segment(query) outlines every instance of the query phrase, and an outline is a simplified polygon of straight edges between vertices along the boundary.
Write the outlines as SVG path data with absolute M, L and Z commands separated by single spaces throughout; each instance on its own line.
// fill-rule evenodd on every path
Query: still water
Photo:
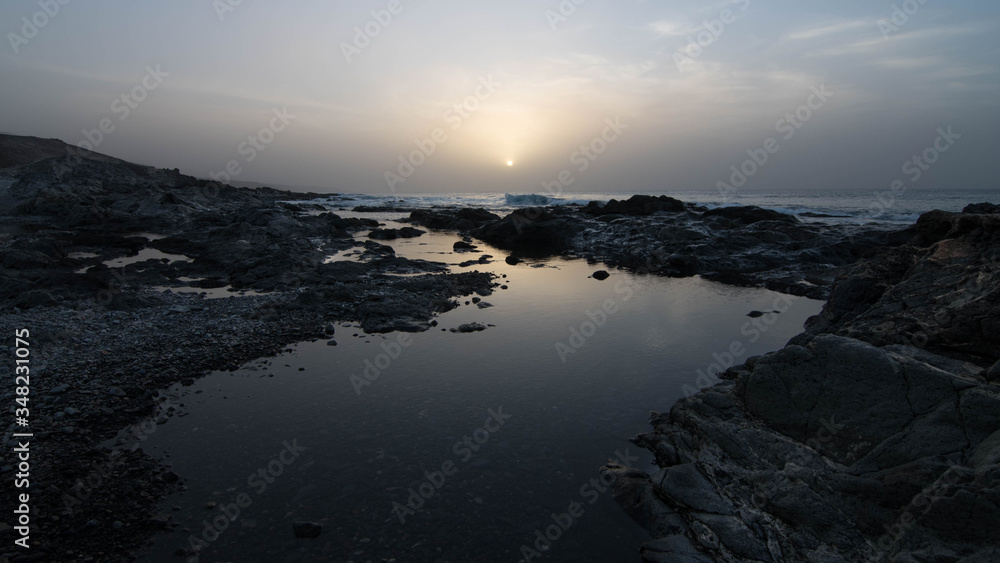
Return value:
M 789 303 L 772 291 L 729 287 L 697 278 L 671 279 L 615 271 L 603 282 L 589 276 L 601 266 L 557 258 L 509 266 L 503 251 L 479 244 L 494 259 L 489 265 L 457 266 L 480 255 L 452 252 L 454 233 L 429 233 L 419 238 L 389 242 L 401 256 L 451 263 L 453 271 L 493 271 L 508 288 L 482 299 L 493 307 L 465 304 L 438 317 L 439 327 L 420 334 L 367 335 L 351 324 L 336 324 L 335 347 L 323 340 L 297 343 L 278 356 L 249 363 L 236 372 L 218 372 L 169 392 L 171 404 L 183 404 L 184 416 L 170 418 L 142 443 L 144 451 L 164 459 L 184 480 L 188 490 L 165 501 L 161 508 L 181 526 L 160 536 L 140 561 L 185 561 L 175 551 L 200 545 L 198 561 L 269 562 L 343 561 L 496 562 L 522 560 L 522 545 L 537 551 L 542 562 L 634 562 L 647 535 L 623 513 L 599 479 L 599 468 L 610 458 L 627 458 L 637 467 L 648 468 L 652 457 L 627 440 L 648 428 L 648 412 L 666 410 L 699 382 L 699 373 L 737 349 L 737 360 L 780 348 L 822 304 L 802 297 Z M 314 539 L 295 538 L 293 521 L 322 523 L 322 532 Z M 480 333 L 451 333 L 449 329 L 471 321 L 491 326 Z M 785 312 L 750 320 L 747 312 L 775 310 Z M 558 539 L 538 540 L 547 530 Z

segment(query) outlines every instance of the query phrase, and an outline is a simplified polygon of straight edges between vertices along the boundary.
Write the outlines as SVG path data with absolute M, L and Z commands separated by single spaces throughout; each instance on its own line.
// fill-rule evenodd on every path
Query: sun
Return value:
M 506 164 L 508 167 L 512 167 L 514 164 L 515 163 L 511 160 L 508 160 Z

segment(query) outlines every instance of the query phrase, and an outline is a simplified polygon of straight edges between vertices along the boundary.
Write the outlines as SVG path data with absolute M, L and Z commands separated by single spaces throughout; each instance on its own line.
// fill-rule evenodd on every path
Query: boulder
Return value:
M 627 200 L 621 201 L 613 199 L 604 204 L 594 201 L 589 202 L 583 209 L 585 213 L 596 216 L 613 214 L 632 215 L 648 215 L 658 212 L 665 212 L 678 213 L 686 210 L 686 205 L 682 201 L 666 196 L 634 195 Z
M 800 222 L 795 216 L 768 209 L 761 208 L 757 206 L 735 206 L 733 207 L 721 207 L 706 211 L 702 214 L 702 218 L 717 217 L 722 217 L 740 223 L 747 225 L 763 221 L 776 221 L 793 224 Z
M 983 202 L 985 203 L 972 204 L 968 205 L 963 209 L 962 213 L 973 214 L 995 214 L 1000 213 L 1000 205 Z
M 583 230 L 584 225 L 574 217 L 571 211 L 555 208 L 550 209 L 536 208 L 517 209 L 501 220 L 488 224 L 473 231 L 474 236 L 500 248 L 515 250 L 527 255 L 542 256 L 557 254 L 571 248 L 574 235 Z
M 394 240 L 398 238 L 415 238 L 427 232 L 422 230 L 411 227 L 405 227 L 400 229 L 374 229 L 369 232 L 368 238 L 376 240 Z
M 435 229 L 467 231 L 501 219 L 498 215 L 481 208 L 462 208 L 460 209 L 448 209 L 418 210 L 412 211 L 407 221 Z

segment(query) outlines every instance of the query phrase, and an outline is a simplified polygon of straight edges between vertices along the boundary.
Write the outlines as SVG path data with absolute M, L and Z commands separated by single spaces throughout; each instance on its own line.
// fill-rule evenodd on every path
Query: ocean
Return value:
M 727 198 L 715 191 L 677 191 L 635 192 L 650 195 L 665 195 L 710 208 L 737 205 L 754 205 L 796 215 L 803 221 L 834 224 L 843 223 L 859 224 L 864 223 L 884 224 L 888 227 L 911 225 L 922 213 L 936 209 L 957 212 L 971 203 L 1000 201 L 1000 189 L 989 190 L 911 189 L 896 194 L 887 190 L 847 190 L 829 191 L 811 190 L 767 191 L 742 190 Z M 525 194 L 485 193 L 426 194 L 344 194 L 359 205 L 427 208 L 437 206 L 461 206 L 482 207 L 500 214 L 508 213 L 515 208 L 536 205 L 584 205 L 590 201 L 606 202 L 611 199 L 627 199 L 633 192 L 567 193 L 555 197 L 542 193 Z

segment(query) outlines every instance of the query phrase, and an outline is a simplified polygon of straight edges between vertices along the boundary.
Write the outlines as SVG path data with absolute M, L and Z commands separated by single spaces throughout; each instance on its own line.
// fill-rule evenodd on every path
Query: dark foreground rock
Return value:
M 910 244 L 885 249 L 838 279 L 824 312 L 809 322 L 809 331 L 793 339 L 785 348 L 726 371 L 721 382 L 678 402 L 669 413 L 652 415 L 653 431 L 633 440 L 654 453 L 657 469 L 649 473 L 611 462 L 603 469 L 624 509 L 657 538 L 641 548 L 643 562 L 690 561 L 920 561 L 983 562 L 1000 558 L 1000 388 L 987 377 L 1000 356 L 1000 333 L 994 327 L 1000 272 L 995 255 L 1000 224 L 995 216 L 933 212 L 922 216 Z

